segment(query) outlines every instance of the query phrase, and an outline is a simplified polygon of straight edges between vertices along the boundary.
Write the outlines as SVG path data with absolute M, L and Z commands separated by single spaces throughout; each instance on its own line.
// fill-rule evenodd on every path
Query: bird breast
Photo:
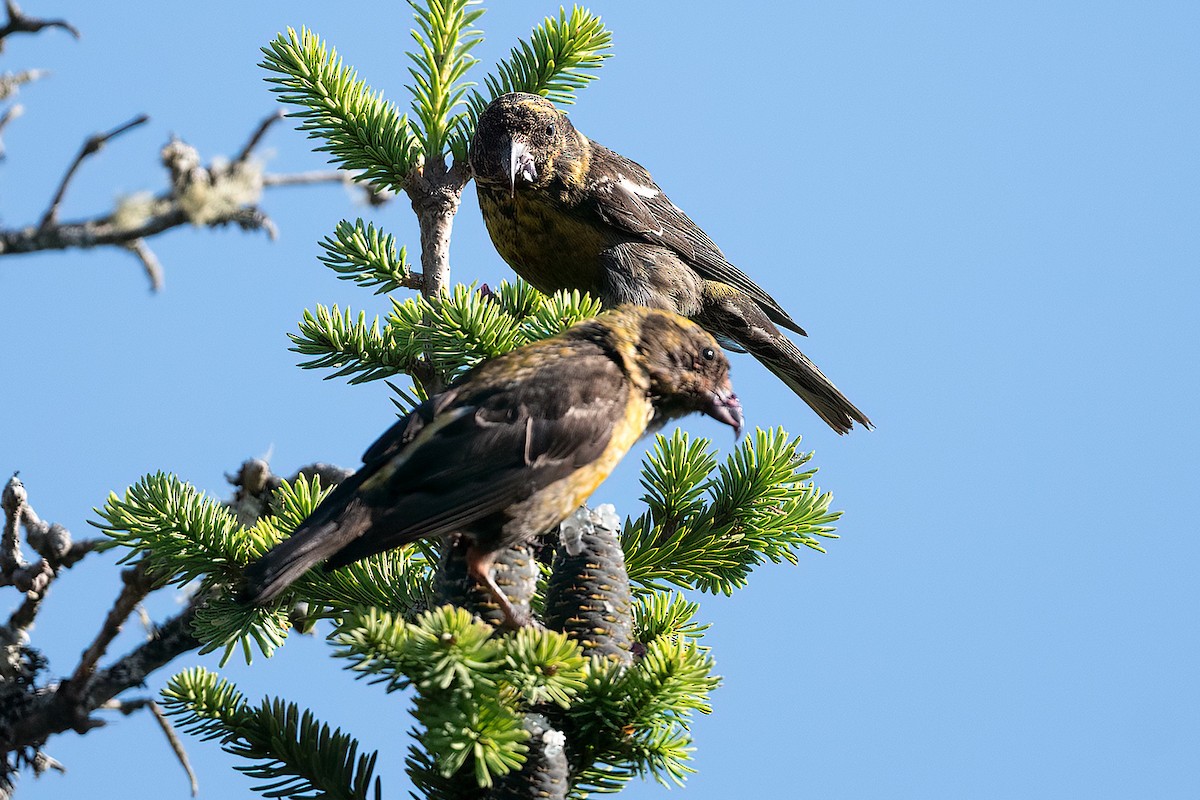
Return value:
M 532 192 L 519 191 L 512 197 L 505 191 L 486 190 L 480 186 L 480 200 L 489 233 L 500 255 L 521 277 L 543 293 L 577 289 L 599 297 L 603 289 L 599 256 L 601 251 L 612 244 L 598 227 L 582 219 L 563 204 L 550 205 Z

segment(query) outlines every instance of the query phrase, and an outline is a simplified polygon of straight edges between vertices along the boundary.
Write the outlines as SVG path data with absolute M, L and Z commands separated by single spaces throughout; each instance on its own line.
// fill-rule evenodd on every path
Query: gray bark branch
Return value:
M 162 149 L 161 158 L 170 175 L 170 189 L 152 196 L 128 198 L 112 211 L 85 219 L 63 222 L 58 220 L 58 211 L 70 183 L 87 157 L 98 152 L 106 142 L 146 120 L 144 115 L 113 130 L 87 138 L 66 172 L 39 223 L 19 228 L 0 229 L 0 257 L 47 251 L 115 246 L 128 250 L 139 260 L 155 292 L 162 287 L 163 268 L 145 240 L 183 225 L 212 228 L 233 224 L 247 231 L 263 230 L 273 239 L 277 228 L 259 204 L 264 188 L 337 182 L 350 183 L 353 178 L 347 173 L 327 170 L 287 174 L 264 173 L 251 160 L 251 154 L 280 115 L 274 113 L 260 122 L 232 162 L 202 164 L 194 147 L 174 139 Z M 388 199 L 365 189 L 367 201 L 376 205 Z

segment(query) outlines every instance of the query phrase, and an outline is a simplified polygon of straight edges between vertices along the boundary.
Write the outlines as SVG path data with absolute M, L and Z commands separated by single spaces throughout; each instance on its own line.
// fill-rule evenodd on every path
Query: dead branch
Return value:
M 250 157 L 279 115 L 274 113 L 260 122 L 234 161 L 215 159 L 205 166 L 194 147 L 174 138 L 161 150 L 161 159 L 170 176 L 170 189 L 157 195 L 143 194 L 123 198 L 112 212 L 83 220 L 62 222 L 56 217 L 65 192 L 81 163 L 115 136 L 144 121 L 142 116 L 109 132 L 89 137 L 68 169 L 39 225 L 12 229 L 0 229 L 0 256 L 46 251 L 118 246 L 135 254 L 147 275 L 154 292 L 163 286 L 163 267 L 145 240 L 183 225 L 214 228 L 232 224 L 248 231 L 263 231 L 273 240 L 277 234 L 276 226 L 259 204 L 264 188 L 334 182 L 352 183 L 350 175 L 335 170 L 292 174 L 264 174 L 260 165 Z M 386 199 L 365 190 L 368 202 L 378 204 Z
M 50 72 L 40 69 L 31 69 L 13 73 L 5 73 L 0 76 L 0 100 L 5 100 L 17 93 L 21 86 L 47 76 Z
M 101 708 L 115 710 L 126 716 L 144 708 L 150 711 L 189 780 L 192 797 L 198 796 L 198 781 L 182 742 L 171 723 L 162 710 L 161 706 L 150 698 L 139 698 L 132 700 L 125 701 L 114 699 L 103 704 Z
M 152 673 L 179 655 L 199 647 L 200 643 L 191 632 L 191 622 L 198 604 L 198 600 L 158 628 L 148 640 L 109 666 L 94 673 L 81 690 L 67 682 L 42 687 L 25 698 L 18 716 L 9 717 L 6 712 L 0 720 L 0 753 L 6 754 L 31 749 L 40 749 L 51 736 L 71 730 L 82 733 L 104 725 L 103 721 L 91 715 L 126 689 L 142 685 Z
M 80 39 L 80 32 L 72 25 L 63 19 L 42 19 L 31 17 L 23 13 L 14 0 L 6 0 L 6 6 L 8 21 L 0 30 L 0 51 L 3 51 L 4 39 L 15 33 L 36 33 L 47 28 L 58 28 L 66 31 L 76 39 Z
M 0 753 L 0 797 L 16 771 L 23 766 L 34 767 L 37 758 L 50 759 L 41 749 L 51 736 L 69 731 L 85 733 L 106 723 L 95 712 L 109 708 L 126 713 L 149 706 L 170 739 L 174 735 L 149 700 L 117 700 L 122 692 L 145 683 L 149 676 L 175 658 L 200 646 L 190 627 L 196 611 L 208 598 L 197 595 L 182 612 L 151 631 L 147 640 L 105 668 L 98 666 L 125 622 L 154 587 L 141 563 L 122 571 L 123 584 L 107 616 L 67 680 L 38 685 L 36 674 L 46 666 L 45 659 L 29 646 L 28 624 L 0 627 L 0 640 L 5 658 L 0 660 Z M 95 539 L 72 543 L 63 528 L 42 522 L 29 506 L 24 485 L 14 476 L 3 492 L 4 531 L 0 546 L 0 560 L 6 565 L 0 575 L 14 575 L 28 568 L 20 552 L 19 529 L 24 527 L 30 547 L 43 556 L 41 562 L 52 563 L 51 580 L 59 567 L 73 563 L 96 546 Z M 283 481 L 263 459 L 248 459 L 229 480 L 237 489 L 230 505 L 243 523 L 250 525 L 270 512 L 270 497 Z M 302 468 L 287 480 L 319 477 L 323 486 L 339 483 L 352 471 L 316 462 Z M 180 743 L 175 739 L 171 745 L 193 784 L 195 780 Z M 33 617 L 21 610 L 44 597 L 48 579 L 32 601 L 28 596 L 13 618 Z M 4 586 L 16 583 L 10 578 Z
M 4 514 L 3 534 L 0 538 L 0 587 L 13 586 L 25 594 L 24 600 L 0 629 L 0 649 L 5 650 L 4 658 L 8 663 L 18 655 L 12 650 L 24 641 L 50 585 L 62 569 L 69 568 L 94 549 L 99 540 L 89 539 L 73 542 L 71 535 L 62 525 L 44 523 L 29 504 L 27 491 L 16 474 L 4 486 L 0 501 Z M 19 531 L 25 529 L 27 544 L 41 557 L 31 564 L 26 562 L 21 551 Z
M 0 161 L 6 157 L 6 153 L 2 137 L 5 128 L 14 120 L 20 117 L 24 112 L 24 107 L 19 104 L 14 104 L 5 110 L 0 117 Z
M 143 114 L 107 132 L 98 133 L 94 134 L 87 139 L 66 172 L 55 194 L 38 227 L 38 231 L 43 231 L 56 221 L 59 207 L 65 195 L 66 190 L 75 173 L 86 158 L 99 152 L 107 142 L 128 131 L 149 121 L 149 117 Z

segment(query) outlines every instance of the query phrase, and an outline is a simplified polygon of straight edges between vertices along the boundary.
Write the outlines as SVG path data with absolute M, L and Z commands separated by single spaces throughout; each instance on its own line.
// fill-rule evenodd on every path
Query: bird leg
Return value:
M 516 629 L 534 624 L 529 611 L 516 608 L 496 583 L 492 574 L 492 567 L 496 557 L 495 551 L 484 551 L 473 543 L 468 547 L 466 558 L 468 574 L 483 588 L 490 594 L 505 616 L 504 627 Z

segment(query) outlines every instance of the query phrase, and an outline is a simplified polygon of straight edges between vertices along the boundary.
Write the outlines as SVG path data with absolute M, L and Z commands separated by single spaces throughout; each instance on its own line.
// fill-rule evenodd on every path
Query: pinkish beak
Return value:
M 732 427 L 736 437 L 740 436 L 744 421 L 741 403 L 728 385 L 720 390 L 712 392 L 709 397 L 707 405 L 702 409 L 705 414 Z

